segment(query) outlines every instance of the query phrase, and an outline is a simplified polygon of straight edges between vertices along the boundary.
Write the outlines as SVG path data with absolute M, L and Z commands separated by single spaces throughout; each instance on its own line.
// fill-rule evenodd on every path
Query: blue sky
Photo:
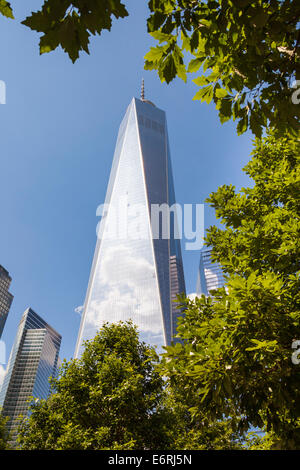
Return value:
M 191 99 L 198 88 L 190 81 L 187 85 L 179 79 L 169 85 L 161 83 L 156 73 L 143 70 L 143 57 L 153 43 L 146 30 L 147 1 L 126 0 L 129 18 L 115 22 L 111 31 L 91 40 L 90 56 L 84 53 L 76 64 L 72 64 L 68 57 L 60 50 L 40 56 L 38 50 L 38 34 L 21 25 L 20 21 L 42 4 L 41 0 L 12 0 L 16 21 L 0 18 L 1 60 L 0 79 L 7 83 L 7 105 L 0 105 L 1 137 L 0 168 L 0 262 L 10 273 L 13 278 L 11 290 L 15 297 L 2 338 L 6 343 L 8 356 L 22 312 L 30 306 L 63 335 L 61 357 L 69 359 L 73 354 L 81 316 L 73 310 L 83 303 L 96 240 L 96 207 L 104 201 L 118 128 L 127 107 L 133 96 L 139 97 L 142 76 L 145 80 L 146 97 L 167 112 L 167 117 L 177 203 L 203 203 L 205 198 L 220 185 L 232 183 L 239 188 L 250 183 L 242 168 L 249 160 L 252 144 L 252 134 L 237 136 L 234 123 L 221 125 L 213 105 L 201 104 Z M 182 251 L 188 293 L 195 292 L 199 251 Z M 205 227 L 216 223 L 213 210 L 205 205 Z

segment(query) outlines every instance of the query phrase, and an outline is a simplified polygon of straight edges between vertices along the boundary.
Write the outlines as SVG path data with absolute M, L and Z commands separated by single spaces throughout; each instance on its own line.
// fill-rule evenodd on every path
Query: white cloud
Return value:
M 125 241 L 106 244 L 106 240 L 102 240 L 102 249 L 96 265 L 96 271 L 92 283 L 90 296 L 87 307 L 84 338 L 93 337 L 104 322 L 116 322 L 121 319 L 125 321 L 131 319 L 138 327 L 141 334 L 148 338 L 153 337 L 153 344 L 163 342 L 163 329 L 159 293 L 152 251 L 148 240 L 138 240 L 134 243 Z
M 79 306 L 75 308 L 74 311 L 80 315 L 82 314 L 84 307 L 85 306 Z

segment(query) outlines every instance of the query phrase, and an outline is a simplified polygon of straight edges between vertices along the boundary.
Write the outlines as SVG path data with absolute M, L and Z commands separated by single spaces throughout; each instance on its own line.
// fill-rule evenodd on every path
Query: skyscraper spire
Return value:
M 142 78 L 141 94 L 141 100 L 144 101 L 145 101 L 145 92 L 144 83 L 144 79 Z
M 155 107 L 154 103 L 150 101 L 145 99 L 145 93 L 144 80 L 142 77 L 141 93 L 141 100 L 142 102 L 150 104 Z

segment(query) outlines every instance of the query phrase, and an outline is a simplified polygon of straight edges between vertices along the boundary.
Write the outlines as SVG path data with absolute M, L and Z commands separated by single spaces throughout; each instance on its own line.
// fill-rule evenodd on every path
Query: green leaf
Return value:
M 160 70 L 161 77 L 168 83 L 169 83 L 175 78 L 177 71 L 177 70 L 174 58 L 172 54 L 169 54 L 163 63 Z
M 165 14 L 160 12 L 156 12 L 150 16 L 147 21 L 148 32 L 153 32 L 159 30 L 159 29 L 163 24 L 165 20 Z
M 205 101 L 209 104 L 211 101 L 213 97 L 213 85 L 209 85 L 200 89 L 195 95 L 193 98 L 193 100 L 201 100 L 202 102 Z
M 0 13 L 6 17 L 13 19 L 14 19 L 13 12 L 10 3 L 5 0 L 0 0 Z
M 152 33 L 151 31 L 151 36 L 155 39 L 159 41 L 159 43 L 165 42 L 169 42 L 173 37 L 172 35 L 163 33 L 164 32 L 158 31 L 153 31 Z
M 260 138 L 262 134 L 262 129 L 261 120 L 258 116 L 256 112 L 252 110 L 250 116 L 250 128 L 255 135 L 256 137 Z
M 194 79 L 193 80 L 194 83 L 199 86 L 207 85 L 209 83 L 209 79 L 205 76 L 203 75 Z
M 190 38 L 186 35 L 182 33 L 181 35 L 182 43 L 182 50 L 186 50 L 186 51 L 190 52 L 191 48 L 190 43 Z
M 50 32 L 40 38 L 40 54 L 42 54 L 50 52 L 54 50 L 58 47 L 60 43 L 59 38 L 56 32 Z
M 177 45 L 175 45 L 173 55 L 176 67 L 177 75 L 180 78 L 184 81 L 186 82 L 186 69 L 183 60 L 183 55 L 180 49 Z
M 146 60 L 146 61 L 156 63 L 160 61 L 164 55 L 166 50 L 165 46 L 158 46 L 156 47 L 151 47 L 150 50 L 144 57 Z
M 247 131 L 248 125 L 248 118 L 247 114 L 244 113 L 244 116 L 239 121 L 237 127 L 237 131 L 238 135 L 240 135 Z
M 191 73 L 195 72 L 199 69 L 203 62 L 205 58 L 203 57 L 200 58 L 192 59 L 189 64 L 188 67 L 188 72 Z
M 223 98 L 227 96 L 228 94 L 228 93 L 225 89 L 219 88 L 217 88 L 215 92 L 217 98 Z
M 217 104 L 217 109 L 219 109 L 219 116 L 221 123 L 223 123 L 227 121 L 231 118 L 232 114 L 232 100 L 227 98 L 222 98 L 224 99 L 219 100 Z

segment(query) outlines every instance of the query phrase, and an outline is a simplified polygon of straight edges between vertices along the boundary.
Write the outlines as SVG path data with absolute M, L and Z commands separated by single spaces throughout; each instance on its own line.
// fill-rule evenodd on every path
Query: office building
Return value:
M 58 358 L 61 342 L 61 336 L 52 327 L 30 308 L 24 312 L 19 324 L 17 335 L 10 356 L 6 372 L 0 394 L 0 405 L 3 415 L 9 417 L 8 426 L 8 431 L 11 433 L 12 441 L 15 439 L 19 422 L 19 415 L 26 416 L 29 408 L 29 401 L 31 397 L 42 399 L 48 397 L 50 390 L 49 378 L 56 376 L 57 372 Z
M 9 291 L 10 286 L 12 279 L 7 271 L 4 267 L 0 265 L 0 338 L 1 338 L 3 331 L 8 315 L 13 299 L 13 295 Z
M 208 296 L 211 290 L 217 289 L 223 287 L 225 281 L 223 272 L 221 267 L 219 263 L 212 261 L 211 256 L 211 249 L 207 248 L 203 248 L 200 253 L 200 259 L 198 277 L 197 281 L 196 294 L 199 296 L 203 294 Z
M 114 322 L 130 320 L 139 327 L 140 339 L 159 348 L 170 343 L 174 337 L 178 315 L 183 314 L 176 307 L 176 294 L 185 292 L 185 287 L 180 242 L 176 228 L 176 209 L 170 212 L 169 235 L 163 234 L 164 215 L 162 213 L 157 232 L 153 227 L 152 208 L 164 205 L 169 208 L 175 205 L 175 197 L 165 112 L 146 100 L 142 94 L 141 100 L 133 98 L 120 125 L 105 203 L 107 210 L 103 214 L 98 232 L 98 238 L 74 357 L 81 356 L 83 341 L 93 338 L 104 322 Z

